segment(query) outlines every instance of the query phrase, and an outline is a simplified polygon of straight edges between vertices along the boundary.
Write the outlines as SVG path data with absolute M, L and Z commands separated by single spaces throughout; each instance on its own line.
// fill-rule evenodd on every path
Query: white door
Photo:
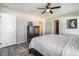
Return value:
M 2 47 L 10 46 L 11 45 L 16 44 L 16 17 L 12 15 L 7 14 L 3 14 L 2 17 Z

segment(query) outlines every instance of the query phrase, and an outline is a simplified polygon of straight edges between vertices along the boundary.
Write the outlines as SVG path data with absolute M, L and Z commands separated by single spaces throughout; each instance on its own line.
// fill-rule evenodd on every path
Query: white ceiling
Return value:
M 8 4 L 2 4 L 9 7 L 7 8 L 10 8 L 14 10 L 19 11 L 25 13 L 34 15 L 39 16 L 45 18 L 49 18 L 58 16 L 70 13 L 77 11 L 79 11 L 79 4 L 77 3 L 52 3 L 52 6 L 61 6 L 61 8 L 60 9 L 56 9 L 52 11 L 55 13 L 52 14 L 48 13 L 40 14 L 44 11 L 36 8 L 43 7 L 47 6 L 46 5 L 46 3 L 8 3 L 10 4 L 6 3 Z

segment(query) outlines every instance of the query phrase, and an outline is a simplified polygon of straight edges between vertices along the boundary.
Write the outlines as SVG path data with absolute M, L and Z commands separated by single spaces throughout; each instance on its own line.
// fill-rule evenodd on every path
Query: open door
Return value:
M 54 34 L 59 34 L 59 20 L 55 20 L 54 23 Z

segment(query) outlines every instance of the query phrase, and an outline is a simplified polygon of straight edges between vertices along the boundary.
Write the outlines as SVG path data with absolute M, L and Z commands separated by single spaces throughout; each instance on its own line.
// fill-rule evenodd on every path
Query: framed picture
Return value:
M 67 28 L 72 29 L 76 29 L 77 27 L 77 18 L 73 18 L 75 19 L 71 19 L 67 20 Z

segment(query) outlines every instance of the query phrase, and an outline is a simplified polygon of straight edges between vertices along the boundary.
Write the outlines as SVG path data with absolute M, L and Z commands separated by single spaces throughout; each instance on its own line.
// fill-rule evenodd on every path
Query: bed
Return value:
M 33 38 L 29 45 L 29 51 L 35 53 L 36 55 L 39 54 L 37 55 L 51 56 L 65 56 L 68 55 L 66 56 L 70 55 L 68 56 L 73 55 L 79 55 L 79 53 L 74 53 L 77 52 L 79 52 L 79 42 L 78 44 L 79 40 L 77 35 L 77 38 L 76 36 L 62 35 L 58 35 L 53 34 L 49 35 L 41 36 Z M 76 44 L 75 45 L 75 43 L 76 43 Z M 71 47 L 72 47 L 72 48 L 71 49 Z M 76 50 L 77 51 L 75 51 L 75 50 Z

